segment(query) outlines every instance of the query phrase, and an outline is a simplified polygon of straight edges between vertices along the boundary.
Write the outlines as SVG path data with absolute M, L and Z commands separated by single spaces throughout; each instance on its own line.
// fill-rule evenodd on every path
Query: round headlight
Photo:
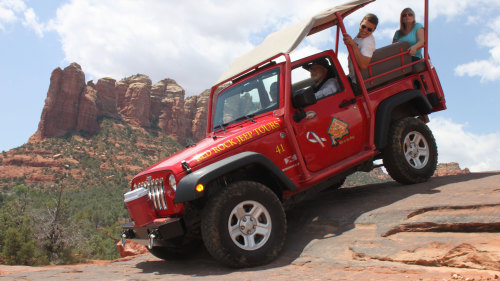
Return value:
M 170 174 L 169 177 L 169 184 L 174 190 L 175 192 L 176 190 L 176 180 L 174 175 L 172 174 Z

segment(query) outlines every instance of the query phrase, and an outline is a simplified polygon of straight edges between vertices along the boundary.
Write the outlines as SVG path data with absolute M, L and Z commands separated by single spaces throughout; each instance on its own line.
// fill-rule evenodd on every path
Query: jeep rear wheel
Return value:
M 342 187 L 346 180 L 346 177 L 344 177 L 340 179 L 335 181 L 330 185 L 329 189 L 338 189 Z
M 383 162 L 390 176 L 395 180 L 403 184 L 413 184 L 427 181 L 435 172 L 437 164 L 437 148 L 435 140 L 430 130 L 425 123 L 418 119 L 414 118 L 405 118 L 397 121 L 391 127 L 388 146 L 384 149 L 383 156 Z
M 207 203 L 203 215 L 201 224 L 203 241 L 207 249 L 214 258 L 220 262 L 232 267 L 242 267 L 262 265 L 268 263 L 277 257 L 284 244 L 286 232 L 286 220 L 284 210 L 279 199 L 270 189 L 259 183 L 248 181 L 241 181 L 232 184 L 213 197 Z

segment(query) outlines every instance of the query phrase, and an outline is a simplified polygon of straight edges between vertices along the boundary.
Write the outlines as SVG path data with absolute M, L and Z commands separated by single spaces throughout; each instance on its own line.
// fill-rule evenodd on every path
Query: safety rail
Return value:
M 363 78 L 364 82 L 371 82 L 376 79 L 388 75 L 388 74 L 402 70 L 404 73 L 406 68 L 425 61 L 422 59 L 406 64 L 405 65 L 403 61 L 403 57 L 405 54 L 409 54 L 409 51 L 405 51 L 405 52 L 392 56 L 382 60 L 377 61 L 373 63 L 369 64 L 368 69 L 370 78 L 364 79 Z M 399 67 L 375 76 L 373 76 L 371 68 L 375 65 L 392 59 L 397 57 L 400 56 L 402 62 L 402 66 Z
M 370 63 L 367 69 L 362 72 L 363 83 L 368 87 L 373 88 L 375 83 L 375 86 L 386 83 L 403 75 L 415 72 L 413 66 L 420 63 L 425 61 L 424 59 L 420 59 L 416 61 L 412 61 L 409 52 L 405 46 L 398 46 L 399 52 L 395 54 L 391 54 L 385 57 L 378 59 L 375 55 L 371 58 L 377 60 Z M 376 50 L 376 52 L 380 50 L 387 52 L 393 52 L 396 50 L 390 50 L 391 46 L 394 47 L 393 45 L 389 45 L 382 48 Z M 401 72 L 400 76 L 395 76 L 387 78 L 386 76 L 397 72 Z M 392 65 L 386 66 L 381 65 L 384 63 L 391 63 L 392 60 Z M 383 68 L 378 70 L 379 71 L 373 69 L 377 67 Z M 397 60 L 397 66 L 394 65 Z M 380 81 L 375 82 L 378 79 Z M 401 42 L 406 44 L 406 42 Z M 382 69 L 385 67 L 386 69 Z

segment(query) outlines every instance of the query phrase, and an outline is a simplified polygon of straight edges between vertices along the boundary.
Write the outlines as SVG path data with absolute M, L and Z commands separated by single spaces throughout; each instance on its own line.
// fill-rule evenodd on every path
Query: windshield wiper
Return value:
M 221 124 L 215 127 L 215 129 L 220 128 L 224 131 L 226 131 L 225 125 L 227 125 L 227 123 L 225 124 Z
M 254 123 L 257 123 L 257 121 L 251 117 L 255 116 L 255 114 L 249 114 L 240 117 L 229 122 L 218 125 L 213 128 L 215 129 L 220 128 L 224 131 L 228 131 L 227 130 L 225 127 L 229 125 L 245 119 L 250 121 Z
M 230 122 L 231 123 L 235 123 L 242 120 L 246 119 L 254 123 L 256 123 L 258 122 L 251 117 L 255 116 L 255 114 L 254 114 L 247 114 L 249 115 L 245 115 L 238 118 Z
M 246 118 L 248 120 L 249 120 L 254 123 L 256 123 L 258 122 L 251 117 L 255 116 L 255 114 L 248 114 L 250 115 L 246 115 L 239 118 L 239 119 Z

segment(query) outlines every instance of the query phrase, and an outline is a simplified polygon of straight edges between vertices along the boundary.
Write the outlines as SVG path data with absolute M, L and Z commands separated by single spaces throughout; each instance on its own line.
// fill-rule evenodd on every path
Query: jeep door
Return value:
M 368 128 L 361 102 L 355 97 L 337 60 L 332 58 L 334 54 L 333 51 L 327 51 L 296 62 L 292 64 L 292 93 L 314 85 L 307 67 L 314 60 L 321 58 L 326 58 L 330 67 L 329 76 L 334 78 L 337 90 L 318 99 L 316 104 L 304 108 L 307 117 L 298 122 L 293 122 L 297 140 L 305 161 L 308 170 L 315 172 L 337 164 L 341 165 L 342 160 L 347 160 L 366 149 L 365 145 L 368 137 L 366 128 Z

